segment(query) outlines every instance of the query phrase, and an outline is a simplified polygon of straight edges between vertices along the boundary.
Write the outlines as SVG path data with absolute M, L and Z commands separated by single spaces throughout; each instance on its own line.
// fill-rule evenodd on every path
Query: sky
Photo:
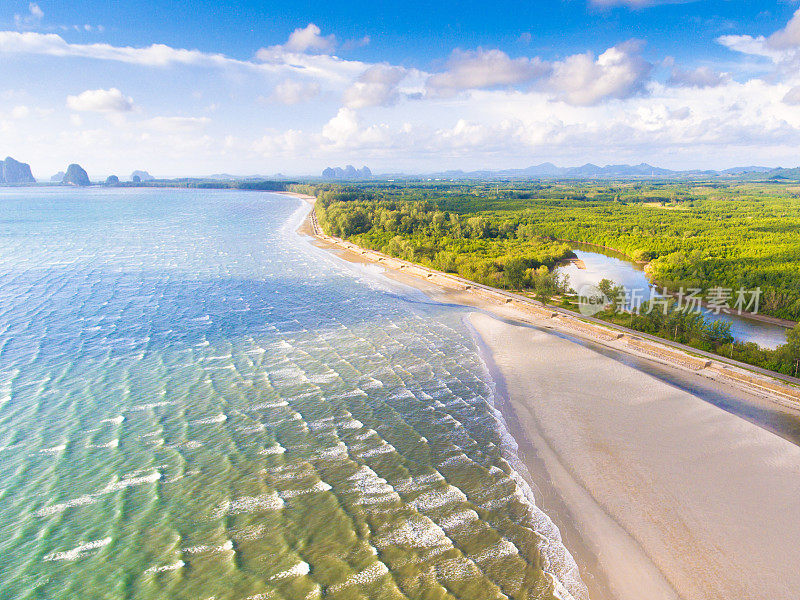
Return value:
M 361 2 L 356 0 L 163 3 L 156 0 L 4 1 L 0 4 L 0 153 L 30 163 L 36 177 L 46 179 L 76 161 L 96 180 L 115 173 L 125 180 L 135 168 L 163 177 L 211 175 L 317 175 L 325 166 L 366 165 L 378 173 L 517 168 L 549 161 L 564 166 L 645 162 L 678 170 L 757 165 L 795 167 L 800 160 L 800 2 L 743 0 L 470 0 Z

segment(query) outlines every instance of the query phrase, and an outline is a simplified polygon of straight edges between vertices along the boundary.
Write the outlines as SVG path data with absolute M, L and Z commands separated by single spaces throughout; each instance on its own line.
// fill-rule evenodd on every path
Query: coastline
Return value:
M 516 310 L 515 318 L 522 322 L 602 345 L 614 350 L 667 365 L 679 365 L 688 371 L 720 382 L 733 383 L 744 391 L 764 397 L 784 406 L 800 410 L 800 387 L 794 378 L 770 373 L 751 366 L 732 362 L 718 356 L 691 349 L 684 350 L 677 344 L 590 318 L 583 318 L 571 312 L 544 306 L 522 296 L 463 280 L 458 277 L 360 247 L 353 243 L 326 235 L 319 229 L 312 209 L 298 231 L 315 239 L 316 244 L 341 253 L 341 257 L 352 262 L 366 262 L 376 264 L 384 268 L 387 275 L 433 295 L 443 301 L 473 306 L 508 317 L 508 309 Z M 277 192 L 300 199 L 313 205 L 315 197 L 293 192 Z
M 792 600 L 800 586 L 800 575 L 796 568 L 800 550 L 793 541 L 800 533 L 795 516 L 800 510 L 800 447 L 709 403 L 696 395 L 588 347 L 533 327 L 528 327 L 481 312 L 473 312 L 469 319 L 490 351 L 506 391 L 499 404 L 538 492 L 537 505 L 553 519 L 580 568 L 593 600 L 716 600 L 722 598 Z
M 519 447 L 518 456 L 526 468 L 538 505 L 558 527 L 594 600 L 672 600 L 729 597 L 762 598 L 746 586 L 755 580 L 760 591 L 770 590 L 768 597 L 788 600 L 800 583 L 790 571 L 774 586 L 750 571 L 754 562 L 770 573 L 764 553 L 780 555 L 784 565 L 796 564 L 800 557 L 789 545 L 797 527 L 788 516 L 780 522 L 787 502 L 800 497 L 800 488 L 792 486 L 792 477 L 800 472 L 800 449 L 795 445 L 688 392 L 606 355 L 598 349 L 623 355 L 729 393 L 744 396 L 744 401 L 786 407 L 787 412 L 800 416 L 798 401 L 767 386 L 753 373 L 734 378 L 691 355 L 677 357 L 674 349 L 641 340 L 639 345 L 621 342 L 615 331 L 583 322 L 568 323 L 544 309 L 518 305 L 470 286 L 455 285 L 418 267 L 316 232 L 312 211 L 297 231 L 315 238 L 316 244 L 337 252 L 346 261 L 380 263 L 391 278 L 418 288 L 436 300 L 476 307 L 469 319 L 498 387 L 498 407 Z M 776 548 L 764 540 L 757 552 L 747 552 L 751 537 L 727 537 L 726 532 L 740 520 L 740 509 L 758 512 L 772 526 L 764 529 L 774 535 L 785 532 L 786 547 Z M 742 490 L 729 482 L 732 469 L 742 488 L 750 475 L 772 488 L 766 503 L 758 493 L 747 496 L 747 507 L 706 506 L 710 488 L 723 500 L 740 499 Z M 575 389 L 623 391 L 627 397 L 633 385 L 637 391 L 618 405 L 645 408 L 634 420 L 609 397 L 603 397 L 606 413 L 580 399 Z M 690 465 L 702 464 L 714 442 L 718 468 L 689 481 L 678 476 Z M 662 398 L 682 406 L 681 419 L 675 419 L 674 407 L 660 406 Z M 558 384 L 541 402 L 543 383 L 552 379 Z M 632 458 L 632 451 L 651 447 L 656 441 L 657 449 Z M 608 423 L 614 417 L 627 427 L 615 431 Z M 566 384 L 574 389 L 565 403 L 561 388 Z M 687 515 L 693 517 L 698 533 L 687 525 Z M 744 454 L 735 460 L 726 454 L 731 450 Z M 773 461 L 763 461 L 765 451 L 773 453 Z M 314 197 L 292 194 L 313 204 Z M 686 428 L 696 440 L 687 444 Z M 700 456 L 680 456 L 694 449 Z M 606 383 L 598 387 L 598 372 Z M 581 409 L 583 421 L 574 420 Z M 648 398 L 655 391 L 660 401 Z M 684 497 L 674 490 L 683 486 Z M 716 439 L 723 430 L 728 438 Z M 683 529 L 667 526 L 677 522 Z

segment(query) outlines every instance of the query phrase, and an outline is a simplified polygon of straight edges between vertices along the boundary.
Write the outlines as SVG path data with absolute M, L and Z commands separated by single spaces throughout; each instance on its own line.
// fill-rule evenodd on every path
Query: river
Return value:
M 578 259 L 584 263 L 585 269 L 580 268 L 574 262 L 558 268 L 560 272 L 569 276 L 570 286 L 576 290 L 585 285 L 595 285 L 602 279 L 606 278 L 631 290 L 639 290 L 644 299 L 649 298 L 653 292 L 652 286 L 644 271 L 642 266 L 630 260 L 622 254 L 592 246 L 580 244 L 572 248 Z M 707 309 L 703 309 L 704 314 L 710 319 L 731 322 L 731 332 L 736 340 L 746 342 L 754 342 L 763 347 L 773 349 L 786 343 L 786 327 L 736 315 L 715 314 Z

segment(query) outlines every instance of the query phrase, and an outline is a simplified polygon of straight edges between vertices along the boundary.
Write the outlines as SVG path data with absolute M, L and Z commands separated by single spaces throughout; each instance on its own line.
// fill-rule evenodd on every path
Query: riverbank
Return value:
M 669 296 L 677 300 L 681 296 L 675 291 L 671 291 L 663 283 L 653 279 L 649 269 L 649 261 L 638 261 L 619 250 L 601 245 L 571 240 L 555 240 L 571 244 L 574 251 L 583 251 L 598 254 L 627 263 L 635 270 L 640 273 L 646 284 L 641 286 L 640 293 L 645 293 L 647 288 L 654 287 L 660 295 L 665 289 Z M 723 308 L 719 313 L 735 319 L 739 319 L 744 322 L 759 323 L 777 326 L 788 330 L 795 326 L 797 322 L 787 319 L 763 314 L 759 312 L 755 313 L 744 310 L 740 312 L 734 308 Z M 710 311 L 714 309 L 706 300 L 701 300 L 698 305 Z M 631 286 L 624 281 L 617 281 L 611 274 L 608 278 L 619 284 Z M 566 265 L 575 261 L 569 260 L 564 264 Z M 586 267 L 577 266 L 580 270 Z M 735 296 L 731 301 L 735 301 Z
M 675 380 L 702 381 L 702 385 L 750 404 L 767 403 L 796 416 L 800 407 L 798 390 L 766 377 L 701 358 L 536 306 L 510 299 L 503 293 L 473 285 L 327 236 L 316 230 L 312 211 L 300 231 L 316 237 L 318 244 L 340 253 L 347 261 L 380 263 L 389 276 L 420 289 L 436 300 L 477 307 L 470 320 L 488 350 L 487 362 L 496 364 L 499 406 L 519 447 L 519 456 L 528 469 L 538 505 L 554 520 L 577 564 L 594 600 L 640 600 L 794 598 L 800 584 L 795 568 L 800 556 L 792 541 L 800 531 L 793 519 L 800 509 L 800 447 L 710 403 L 676 384 L 649 374 L 647 365 L 676 374 Z M 625 365 L 624 355 L 646 367 Z M 314 198 L 292 194 L 313 203 Z

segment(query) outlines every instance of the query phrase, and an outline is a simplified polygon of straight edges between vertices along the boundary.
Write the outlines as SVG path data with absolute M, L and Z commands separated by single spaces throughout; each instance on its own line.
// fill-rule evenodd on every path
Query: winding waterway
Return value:
M 627 259 L 621 254 L 587 245 L 575 245 L 573 252 L 586 268 L 579 268 L 577 264 L 573 263 L 559 267 L 560 272 L 569 276 L 570 286 L 577 290 L 586 285 L 595 285 L 602 279 L 606 278 L 631 290 L 640 290 L 642 298 L 646 300 L 652 296 L 654 290 L 641 265 Z M 716 314 L 707 309 L 702 309 L 708 319 L 727 321 L 731 323 L 731 331 L 735 339 L 746 342 L 754 342 L 763 347 L 773 349 L 786 343 L 786 328 L 779 325 L 752 319 L 736 315 Z

